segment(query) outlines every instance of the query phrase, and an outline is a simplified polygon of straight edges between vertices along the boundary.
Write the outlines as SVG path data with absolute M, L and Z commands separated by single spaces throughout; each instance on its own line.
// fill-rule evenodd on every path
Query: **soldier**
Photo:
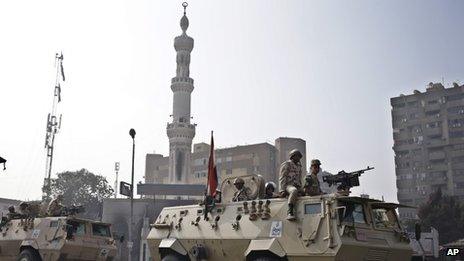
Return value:
M 47 211 L 48 215 L 53 216 L 61 216 L 61 215 L 63 211 L 64 207 L 62 204 L 63 199 L 63 195 L 59 194 L 55 199 L 50 202 Z
M 274 182 L 270 181 L 265 184 L 265 194 L 264 199 L 268 199 L 275 198 L 278 196 L 273 192 L 275 192 L 276 184 Z
M 10 220 L 15 219 L 20 217 L 20 214 L 16 212 L 15 207 L 13 206 L 9 206 L 7 215 L 7 219 Z
M 216 189 L 216 190 L 215 194 L 214 199 L 216 203 L 221 203 L 222 199 L 222 193 L 220 189 Z
M 244 180 L 241 178 L 239 177 L 234 180 L 234 186 L 235 186 L 237 190 L 234 194 L 233 198 L 232 199 L 233 202 L 244 201 L 249 200 L 250 193 L 248 188 L 244 186 Z
M 311 161 L 310 169 L 310 173 L 311 174 L 306 177 L 307 182 L 305 186 L 305 194 L 311 196 L 315 196 L 323 194 L 322 189 L 321 191 L 319 180 L 317 176 L 320 171 L 320 167 L 321 163 L 318 159 L 314 159 L 312 160 Z
M 30 216 L 29 205 L 29 203 L 22 201 L 19 205 L 19 211 L 18 215 L 22 218 L 25 218 Z
M 289 154 L 289 160 L 285 161 L 281 166 L 280 170 L 279 183 L 280 190 L 279 192 L 282 197 L 288 196 L 288 206 L 287 219 L 292 221 L 296 219 L 294 215 L 295 210 L 294 205 L 297 199 L 299 191 L 301 190 L 301 184 L 302 166 L 300 162 L 302 157 L 302 153 L 298 150 L 294 149 Z

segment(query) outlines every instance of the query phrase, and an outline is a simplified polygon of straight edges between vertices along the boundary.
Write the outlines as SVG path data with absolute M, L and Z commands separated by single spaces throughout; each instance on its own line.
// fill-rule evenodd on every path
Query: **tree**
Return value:
M 68 171 L 57 174 L 57 178 L 51 180 L 51 191 L 53 198 L 60 194 L 64 196 L 63 204 L 68 206 L 73 205 L 83 205 L 85 208 L 85 212 L 81 214 L 81 216 L 94 219 L 97 219 L 101 217 L 101 212 L 103 200 L 104 198 L 108 198 L 112 196 L 114 192 L 112 188 L 110 187 L 106 178 L 100 175 L 96 175 L 85 169 L 83 169 L 76 171 Z
M 442 245 L 464 237 L 464 205 L 457 201 L 456 201 L 455 197 L 443 195 L 440 189 L 430 195 L 428 201 L 420 206 L 418 210 L 418 215 L 421 220 L 423 225 L 427 227 L 431 226 L 437 229 L 439 233 L 439 240 Z

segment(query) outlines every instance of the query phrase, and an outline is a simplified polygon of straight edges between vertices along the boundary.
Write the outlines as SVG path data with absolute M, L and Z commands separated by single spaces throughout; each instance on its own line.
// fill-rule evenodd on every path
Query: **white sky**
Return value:
M 214 130 L 216 146 L 224 147 L 268 141 L 272 143 L 280 135 L 306 139 L 309 158 L 320 158 L 325 170 L 332 172 L 375 166 L 376 170 L 361 177 L 362 187 L 354 190 L 396 201 L 396 195 L 389 98 L 418 89 L 424 89 L 427 82 L 445 80 L 445 84 L 463 78 L 463 1 L 245 1 L 190 1 L 188 9 L 190 24 L 188 32 L 196 41 L 191 60 L 191 76 L 195 81 L 195 89 L 192 95 L 192 114 L 198 126 L 194 142 L 209 141 L 210 130 Z M 63 100 L 59 108 L 63 116 L 63 127 L 57 137 L 54 172 L 84 168 L 107 177 L 112 185 L 114 181 L 114 161 L 121 161 L 120 179 L 130 181 L 131 140 L 128 134 L 130 127 L 137 130 L 136 181 L 143 180 L 145 154 L 149 152 L 168 153 L 168 143 L 165 128 L 172 110 L 172 94 L 169 81 L 175 74 L 175 53 L 172 39 L 180 33 L 181 1 L 1 1 L 0 6 L 1 39 L 0 43 L 0 155 L 8 160 L 6 171 L 0 171 L 0 197 L 23 199 L 40 199 L 45 167 L 44 141 L 46 118 L 51 106 L 54 83 L 54 53 L 62 49 L 67 80 L 62 87 Z

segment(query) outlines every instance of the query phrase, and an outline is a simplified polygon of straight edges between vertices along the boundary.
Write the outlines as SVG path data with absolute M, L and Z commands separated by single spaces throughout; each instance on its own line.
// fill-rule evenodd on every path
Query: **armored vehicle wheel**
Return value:
M 165 256 L 164 256 L 161 261 L 182 261 L 187 260 L 184 256 L 173 254 L 169 254 Z
M 274 257 L 268 256 L 261 256 L 263 257 L 258 257 L 253 259 L 253 261 L 278 261 L 279 259 Z
M 20 254 L 18 260 L 19 261 L 41 261 L 41 259 L 35 251 L 30 249 L 24 249 Z

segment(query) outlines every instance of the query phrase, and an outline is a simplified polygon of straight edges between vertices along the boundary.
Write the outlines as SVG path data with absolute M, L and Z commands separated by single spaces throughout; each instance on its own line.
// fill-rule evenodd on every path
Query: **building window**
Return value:
M 464 131 L 453 131 L 449 133 L 450 138 L 459 138 L 464 137 Z
M 458 106 L 456 107 L 452 107 L 447 109 L 448 113 L 451 114 L 464 114 L 464 106 Z
M 427 123 L 426 126 L 426 128 L 436 128 L 441 127 L 441 121 L 437 121 L 435 122 Z
M 452 95 L 446 97 L 447 99 L 447 101 L 452 101 L 464 99 L 464 93 L 461 93 Z

